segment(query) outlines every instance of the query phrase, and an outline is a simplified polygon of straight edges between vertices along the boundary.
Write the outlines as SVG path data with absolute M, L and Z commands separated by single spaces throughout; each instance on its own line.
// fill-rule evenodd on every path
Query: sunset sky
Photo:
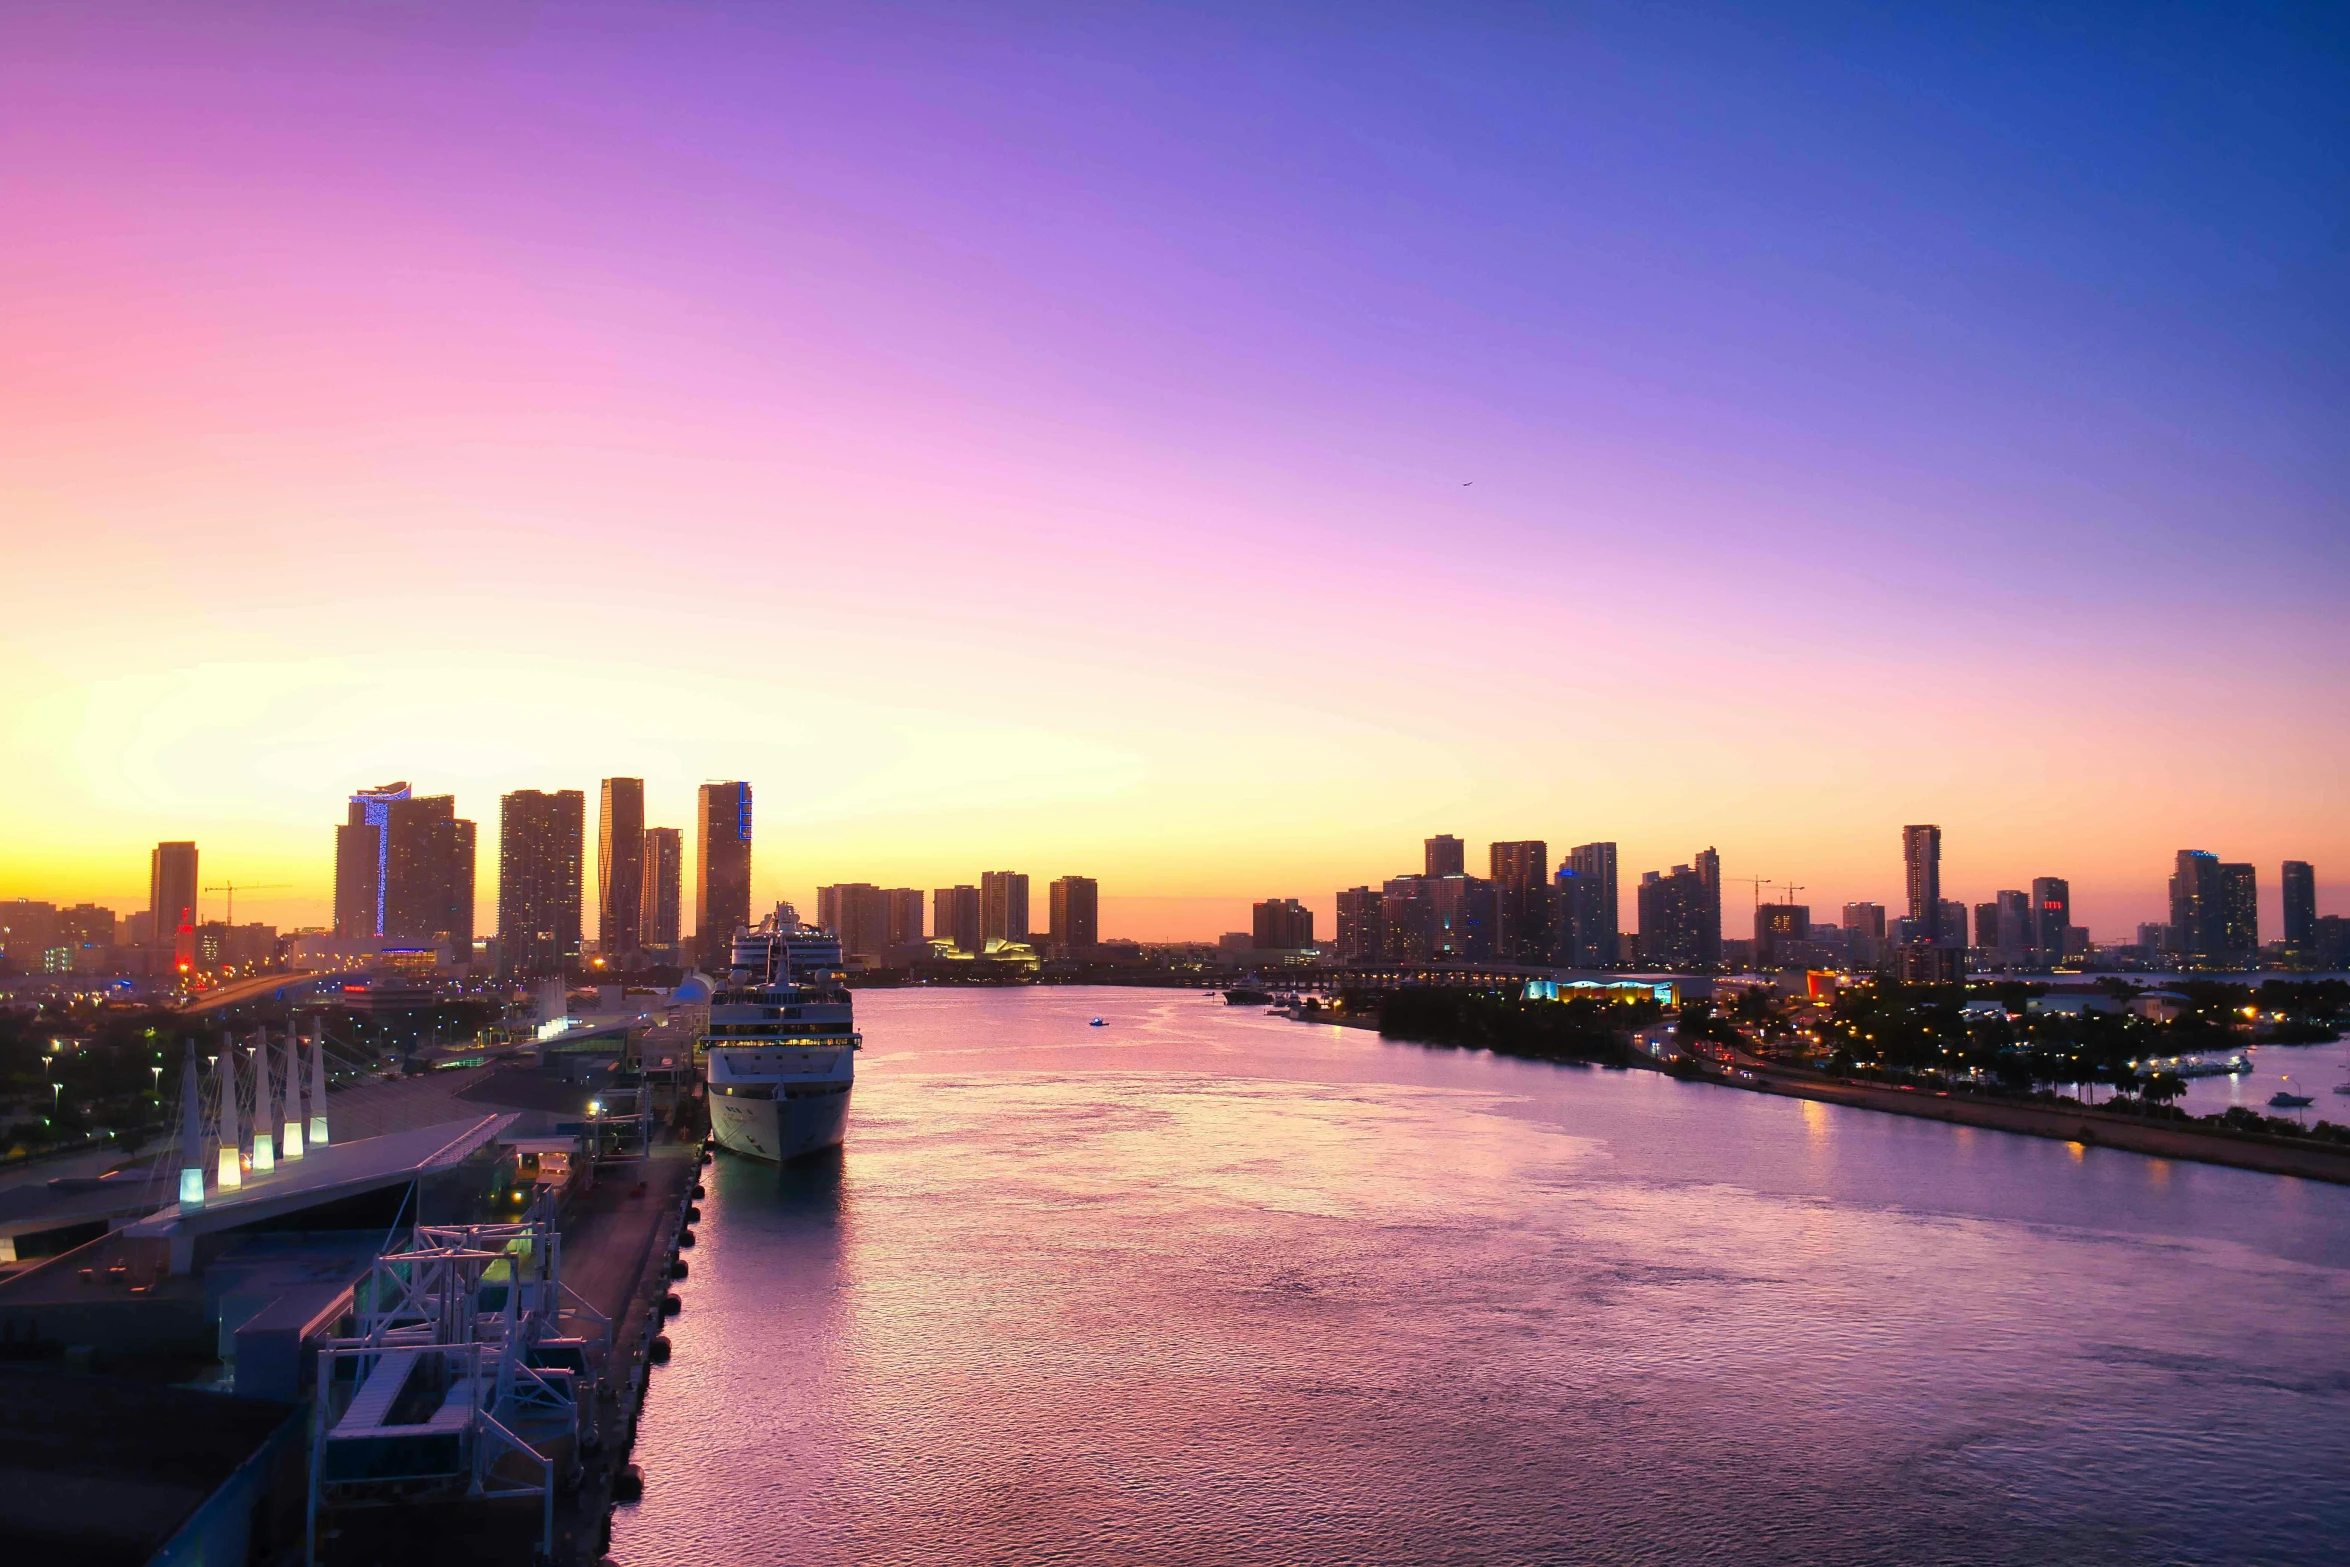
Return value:
M 1769 6 L 339 4 L 14 5 L 0 29 L 0 894 L 143 908 L 152 842 L 198 839 L 206 878 L 289 885 L 238 898 L 239 919 L 325 921 L 334 825 L 352 788 L 405 777 L 481 822 L 483 931 L 493 925 L 497 793 L 645 776 L 653 821 L 686 826 L 701 779 L 753 781 L 763 899 L 846 879 L 929 887 L 1022 868 L 1102 880 L 1107 935 L 1214 937 L 1272 894 L 1308 899 L 1415 867 L 1423 836 L 1620 842 L 1626 882 L 1716 844 L 1727 877 L 1800 882 L 1813 909 L 1900 897 L 1900 825 L 1940 822 L 1951 897 L 2063 875 L 2100 940 L 2156 917 L 2175 849 L 2256 861 L 2271 935 L 2280 859 L 2316 862 L 2322 912 L 2350 914 L 2350 512 L 2350 27 L 2340 9 Z

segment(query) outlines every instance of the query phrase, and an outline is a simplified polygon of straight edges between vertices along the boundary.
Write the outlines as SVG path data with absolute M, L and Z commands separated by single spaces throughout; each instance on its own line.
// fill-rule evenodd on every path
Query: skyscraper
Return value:
M 1852 959 L 1855 965 L 1872 968 L 1881 960 L 1887 934 L 1886 912 L 1882 905 L 1872 902 L 1853 902 L 1843 906 L 1843 922 Z
M 1261 901 L 1253 905 L 1253 946 L 1260 951 L 1292 951 L 1313 947 L 1313 913 L 1293 897 Z
M 1565 865 L 1590 889 L 1581 894 L 1589 907 L 1585 926 L 1576 932 L 1577 951 L 1587 954 L 1572 961 L 1584 965 L 1614 964 L 1619 958 L 1620 913 L 1617 845 L 1613 842 L 1596 842 L 1572 847 Z
M 1049 948 L 1054 955 L 1065 957 L 1084 957 L 1099 945 L 1098 884 L 1092 877 L 1066 876 L 1052 882 L 1049 887 Z
M 1669 873 L 1645 872 L 1637 893 L 1640 953 L 1644 962 L 1687 969 L 1712 969 L 1719 966 L 1721 954 L 1720 919 L 1720 880 L 1717 853 L 1710 848 L 1697 854 L 1694 864 L 1674 866 Z
M 924 895 L 917 889 L 901 888 L 887 891 L 889 944 L 894 947 L 920 942 L 924 939 L 925 925 Z
M 2216 960 L 2224 949 L 2224 916 L 2220 869 L 2216 856 L 2201 850 L 2179 850 L 2175 858 L 2175 869 L 2169 883 L 2171 936 L 2175 955 L 2190 962 Z
M 385 829 L 388 845 L 383 896 L 385 939 L 406 943 L 449 945 L 456 962 L 468 961 L 473 940 L 477 853 L 476 823 L 455 817 L 452 796 L 404 797 L 388 802 Z
M 2043 877 L 2032 880 L 2030 898 L 2033 923 L 2031 945 L 2036 962 L 2053 967 L 2067 955 L 2067 934 L 2071 926 L 2069 882 L 2061 878 Z
M 385 935 L 386 931 L 386 899 L 389 877 L 390 829 L 390 804 L 412 797 L 408 782 L 398 781 L 374 788 L 357 790 L 349 799 L 346 826 L 373 828 L 376 860 L 372 875 L 374 907 L 363 916 L 356 902 L 349 911 L 351 928 L 346 930 L 341 894 L 344 883 L 343 836 L 338 832 L 336 933 L 357 937 Z M 354 861 L 349 868 L 350 883 L 356 893 L 369 884 L 367 873 Z M 366 836 L 354 833 L 350 844 L 355 857 L 365 852 Z
M 2308 862 L 2289 860 L 2283 863 L 2281 877 L 2282 899 L 2282 939 L 2287 947 L 2297 953 L 2309 954 L 2315 946 L 2317 914 L 2313 866 Z
M 199 893 L 198 846 L 192 841 L 170 841 L 159 843 L 151 854 L 150 901 L 153 946 L 160 951 L 169 951 L 175 968 L 191 968 L 194 962 L 193 936 Z
M 1026 942 L 1029 936 L 1029 880 L 1026 874 L 1007 871 L 983 872 L 981 886 L 982 909 L 981 922 L 982 943 L 992 940 Z
M 1457 874 L 1427 879 L 1430 902 L 1430 962 L 1487 962 L 1495 960 L 1499 901 L 1495 884 L 1487 879 Z
M 888 894 L 875 884 L 851 883 L 818 888 L 818 924 L 838 936 L 843 957 L 857 957 L 878 963 L 890 944 Z
M 1432 881 L 1425 876 L 1409 875 L 1386 880 L 1382 888 L 1382 908 L 1387 960 L 1400 963 L 1425 963 L 1431 954 L 1433 916 Z
M 1547 844 L 1540 840 L 1491 843 L 1489 861 L 1496 905 L 1495 955 L 1505 962 L 1541 965 L 1553 961 L 1558 941 L 1556 926 L 1559 899 L 1548 878 Z
M 960 950 L 975 954 L 983 950 L 984 939 L 981 933 L 981 898 L 979 889 L 966 883 L 954 887 L 937 889 L 933 896 L 933 938 L 951 941 Z
M 2260 947 L 2256 870 L 2251 863 L 2222 863 L 2219 868 L 2221 902 L 2219 951 L 2230 965 L 2249 966 L 2256 958 Z
M 1335 945 L 1338 958 L 1349 962 L 1376 962 L 1385 958 L 1384 894 L 1366 886 L 1342 891 L 1337 894 Z
M 1606 895 L 1598 877 L 1579 871 L 1571 860 L 1558 868 L 1553 883 L 1555 922 L 1555 962 L 1568 967 L 1599 967 L 1617 962 L 1617 934 L 1612 928 L 1614 921 L 1602 910 Z
M 1424 840 L 1424 874 L 1430 878 L 1465 874 L 1465 843 L 1449 833 Z
M 643 836 L 643 872 L 636 945 L 640 951 L 656 951 L 673 960 L 679 946 L 681 921 L 683 848 L 681 828 L 648 827 Z
M 1997 895 L 1997 939 L 1994 949 L 2005 966 L 2014 967 L 2035 961 L 2041 952 L 2043 923 L 2038 906 L 2038 882 L 2032 891 L 2004 890 Z
M 598 905 L 597 946 L 608 962 L 617 962 L 638 947 L 645 866 L 644 780 L 633 778 L 606 778 L 601 783 L 597 856 Z
M 519 790 L 502 796 L 499 861 L 498 926 L 501 974 L 507 978 L 565 975 L 582 959 L 585 800 L 583 792 Z
M 380 936 L 383 901 L 382 873 L 385 854 L 386 829 L 355 819 L 335 828 L 335 894 L 333 928 L 335 936 L 348 939 L 365 939 Z M 361 815 L 361 807 L 354 803 L 350 809 L 354 818 Z
M 1930 941 L 1937 934 L 1941 899 L 1940 881 L 1941 829 L 1935 825 L 1910 825 L 1903 828 L 1903 849 L 1908 916 L 1912 923 L 1912 930 Z
M 706 967 L 714 963 L 723 967 L 731 955 L 731 940 L 737 928 L 749 925 L 752 845 L 752 788 L 746 781 L 706 782 L 698 790 L 696 830 L 697 856 L 694 887 L 695 941 L 697 960 Z
M 1790 966 L 1796 961 L 1792 949 L 1796 944 L 1809 942 L 1811 938 L 1809 906 L 1795 904 L 1765 903 L 1756 906 L 1754 929 L 1755 965 L 1762 970 Z

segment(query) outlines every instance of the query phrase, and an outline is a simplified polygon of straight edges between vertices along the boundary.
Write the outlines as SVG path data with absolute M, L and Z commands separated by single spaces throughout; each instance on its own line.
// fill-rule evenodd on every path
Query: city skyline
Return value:
M 327 829 L 325 916 L 316 920 L 271 921 L 269 911 L 291 901 L 246 891 L 247 923 L 274 923 L 283 929 L 321 928 L 345 937 L 369 933 L 345 920 L 355 900 L 399 910 L 401 895 L 367 862 L 354 882 L 353 860 L 399 866 L 406 860 L 430 859 L 428 871 L 408 873 L 407 914 L 396 913 L 374 934 L 421 941 L 437 907 L 439 924 L 454 936 L 462 924 L 442 887 L 475 889 L 464 936 L 500 934 L 509 919 L 504 870 L 511 856 L 511 813 L 517 800 L 567 801 L 579 840 L 559 876 L 573 925 L 555 945 L 576 955 L 592 930 L 594 951 L 611 953 L 596 924 L 606 898 L 602 866 L 613 845 L 586 843 L 585 790 L 509 790 L 498 802 L 502 815 L 498 853 L 479 854 L 472 820 L 457 819 L 464 806 L 451 794 L 418 796 L 405 783 L 350 793 L 347 822 Z M 2310 922 L 2337 907 L 2310 860 L 2287 857 L 2265 874 L 2255 862 L 2224 860 L 2208 850 L 2174 849 L 2157 916 L 2086 925 L 2066 877 L 2003 873 L 1997 879 L 2025 881 L 2030 888 L 1961 889 L 1967 897 L 1937 896 L 1936 942 L 2004 952 L 2061 953 L 2069 930 L 2090 930 L 2099 944 L 2127 943 L 2127 932 L 2167 926 L 2184 931 L 2182 951 L 2197 958 L 2244 949 L 2297 931 L 2305 940 Z M 1428 912 L 1443 931 L 1461 912 L 1446 900 L 1447 882 L 1477 888 L 1494 905 L 1474 912 L 1475 925 L 1500 953 L 1525 944 L 1513 931 L 1516 887 L 1555 887 L 1560 899 L 1540 940 L 1557 953 L 1601 950 L 1601 945 L 1566 947 L 1582 920 L 1593 943 L 1604 944 L 1610 893 L 1617 933 L 1629 938 L 1641 931 L 1639 885 L 1689 866 L 1691 855 L 1659 855 L 1650 863 L 1611 840 L 1551 850 L 1549 840 L 1475 839 L 1442 832 L 1420 840 L 1420 864 L 1398 873 L 1408 881 L 1423 877 L 1439 903 Z M 648 944 L 690 952 L 705 892 L 686 897 L 683 889 L 702 886 L 704 844 L 718 843 L 723 902 L 744 920 L 781 901 L 816 915 L 834 886 L 883 895 L 880 883 L 842 878 L 772 894 L 757 873 L 763 860 L 751 829 L 752 782 L 703 783 L 694 792 L 695 829 L 668 828 L 649 820 L 640 779 L 605 777 L 596 791 L 606 801 L 623 788 L 638 844 L 626 873 L 636 884 L 639 911 L 632 930 L 672 921 L 675 940 Z M 1110 924 L 1093 914 L 1097 939 L 1212 942 L 1253 928 L 1265 901 L 1299 903 L 1332 945 L 1349 926 L 1343 901 L 1368 873 L 1359 869 L 1332 887 L 1189 899 L 1099 893 L 1100 877 L 1047 871 L 1034 879 L 1085 883 L 1091 908 L 1113 910 Z M 1719 940 L 1747 939 L 1737 889 L 1750 888 L 1758 920 L 1764 908 L 1819 910 L 1810 925 L 1849 925 L 1853 908 L 1875 908 L 1879 924 L 1915 905 L 1922 885 L 1937 895 L 1947 886 L 1942 825 L 1903 824 L 1889 875 L 1899 888 L 1891 897 L 1854 898 L 1814 883 L 1722 873 L 1719 848 L 1709 846 L 1695 858 L 1710 861 Z M 1029 908 L 1029 871 L 981 871 L 968 891 L 978 940 L 1043 934 Z M 217 924 L 201 899 L 227 890 L 195 876 L 197 841 L 177 840 L 149 846 L 151 890 L 167 849 L 187 862 L 173 874 L 197 894 L 193 924 Z M 108 909 L 120 919 L 138 919 L 152 899 L 46 896 L 0 887 L 0 903 L 15 899 Z M 1183 904 L 1178 928 L 1152 927 L 1150 913 Z M 877 904 L 868 923 L 895 933 L 904 920 Z M 935 876 L 883 876 L 916 897 L 915 885 L 936 885 Z M 1469 872 L 1471 849 L 1482 843 L 1490 875 Z M 386 828 L 362 826 L 363 804 L 396 825 Z M 412 847 L 394 848 L 400 822 Z M 1892 919 L 1915 938 L 1914 920 Z M 2208 888 L 2189 871 L 2204 866 Z M 1619 883 L 1618 861 L 1631 872 Z
M 1270 895 L 1332 905 L 1442 823 L 1469 841 L 1618 842 L 1629 876 L 1713 843 L 1728 868 L 1905 909 L 1884 870 L 1884 828 L 1940 822 L 1948 887 L 1971 902 L 2058 873 L 2092 929 L 2167 918 L 2166 865 L 2182 844 L 2264 867 L 2262 925 L 2278 923 L 2276 864 L 2346 865 L 2344 589 L 2332 215 L 2350 201 L 2328 131 L 2332 60 L 2305 35 L 2169 13 L 2132 30 L 2068 29 L 2029 16 L 1721 14 L 1718 28 L 1622 11 L 1476 25 L 1392 15 L 1339 38 L 1282 6 L 1222 17 L 1004 18 L 986 35 L 922 6 L 811 27 L 720 7 L 513 20 L 494 2 L 467 11 L 51 8 L 16 23 L 6 73 L 12 212 L 41 242 L 0 253 L 12 313 L 1 362 L 0 893 L 131 908 L 153 842 L 190 839 L 277 924 L 332 917 L 314 834 L 326 803 L 388 778 L 455 795 L 485 835 L 504 794 L 643 777 L 650 819 L 687 827 L 703 779 L 763 783 L 758 902 L 856 878 L 927 887 L 1005 864 L 1098 876 L 1106 934 L 1213 935 Z

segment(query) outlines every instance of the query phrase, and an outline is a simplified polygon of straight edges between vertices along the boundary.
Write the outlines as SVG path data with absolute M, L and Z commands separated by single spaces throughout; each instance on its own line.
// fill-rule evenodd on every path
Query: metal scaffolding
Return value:
M 415 1227 L 406 1249 L 380 1255 L 354 1295 L 354 1336 L 329 1340 L 319 1349 L 309 1488 L 309 1562 L 315 1567 L 321 1513 L 332 1504 L 442 1493 L 482 1498 L 537 1497 L 541 1503 L 542 1551 L 552 1553 L 555 1491 L 575 1477 L 581 1444 L 592 1438 L 594 1404 L 586 1340 L 561 1331 L 566 1310 L 601 1324 L 608 1345 L 611 1324 L 560 1281 L 560 1237 L 545 1210 L 522 1222 Z

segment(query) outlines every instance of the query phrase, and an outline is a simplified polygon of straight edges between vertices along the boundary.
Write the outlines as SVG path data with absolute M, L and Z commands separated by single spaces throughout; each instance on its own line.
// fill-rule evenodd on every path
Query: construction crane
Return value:
M 224 924 L 233 925 L 233 903 L 236 892 L 240 890 L 275 890 L 287 888 L 291 884 L 239 884 L 232 881 L 202 888 L 204 892 L 223 892 L 227 894 Z
M 1748 881 L 1754 889 L 1754 896 L 1755 908 L 1759 912 L 1761 892 L 1763 888 L 1778 885 L 1768 879 L 1759 877 L 1731 879 Z

